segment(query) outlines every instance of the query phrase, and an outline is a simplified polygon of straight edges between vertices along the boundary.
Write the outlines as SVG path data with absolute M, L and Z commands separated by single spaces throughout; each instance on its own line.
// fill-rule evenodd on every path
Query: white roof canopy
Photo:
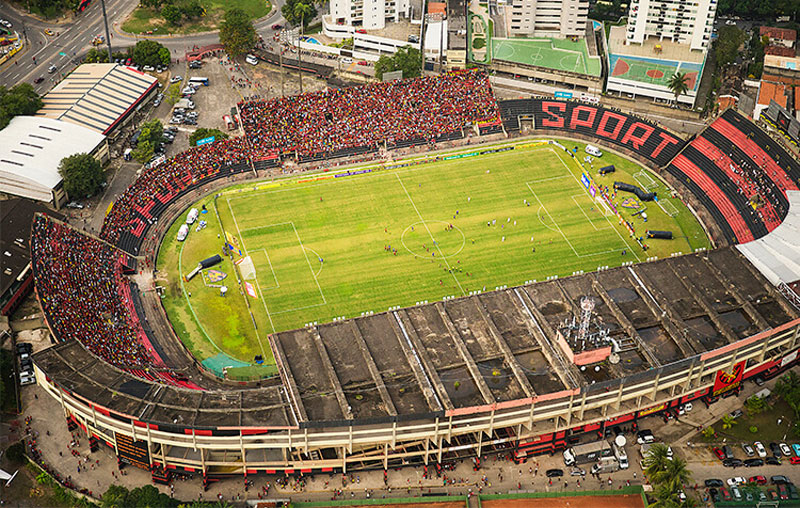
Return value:
M 103 142 L 105 136 L 92 130 L 69 123 L 49 118 L 29 116 L 19 116 L 12 119 L 9 125 L 0 132 L 0 192 L 47 202 L 52 201 L 52 190 L 63 180 L 57 171 L 62 158 L 79 153 L 90 153 Z

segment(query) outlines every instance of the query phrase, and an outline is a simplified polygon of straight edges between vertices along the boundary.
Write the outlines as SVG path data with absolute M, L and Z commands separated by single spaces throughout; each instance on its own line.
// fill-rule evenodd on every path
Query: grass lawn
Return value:
M 721 441 L 725 437 L 729 443 L 738 443 L 760 441 L 766 446 L 771 442 L 798 442 L 791 430 L 794 423 L 793 413 L 790 407 L 782 400 L 778 400 L 773 403 L 771 408 L 757 415 L 749 416 L 745 409 L 745 414 L 737 419 L 737 424 L 730 429 L 723 430 L 721 421 L 716 422 L 713 426 L 720 437 L 715 441 Z M 749 430 L 751 426 L 757 426 L 757 433 L 753 433 Z M 702 442 L 702 435 L 698 435 L 696 439 Z M 776 424 L 779 417 L 782 421 L 780 425 Z
M 216 30 L 224 17 L 225 10 L 237 7 L 242 9 L 254 20 L 267 15 L 271 9 L 270 0 L 199 0 L 201 4 L 206 10 L 206 15 L 198 19 L 186 21 L 178 26 L 169 25 L 156 10 L 142 7 L 137 7 L 121 26 L 125 32 L 138 34 L 147 33 L 152 33 L 157 35 L 194 33 L 199 32 Z
M 576 161 L 552 145 L 540 144 L 510 151 L 338 178 L 325 174 L 261 183 L 251 182 L 204 199 L 194 206 L 205 205 L 208 212 L 199 217 L 209 225 L 198 233 L 193 229 L 185 243 L 175 240 L 180 221 L 173 224 L 160 251 L 158 263 L 166 290 L 164 302 L 168 315 L 189 349 L 201 360 L 222 351 L 248 364 L 257 353 L 272 361 L 267 337 L 270 333 L 372 312 L 481 291 L 599 268 L 710 246 L 699 224 L 679 201 L 673 200 L 678 213 L 673 219 L 652 203 L 647 205 L 648 224 L 633 214 L 637 209 L 620 208 L 642 235 L 645 228 L 673 230 L 675 240 L 647 242 L 651 249 L 644 253 L 606 207 L 592 198 L 580 182 L 580 169 Z M 224 282 L 230 289 L 225 299 L 200 274 L 188 283 L 180 280 L 201 260 L 223 251 L 224 228 L 253 263 L 255 299 L 239 291 L 231 258 L 214 268 L 228 274 Z M 616 180 L 639 184 L 633 175 L 642 171 L 639 165 L 606 151 L 601 163 L 617 165 L 617 173 L 603 177 L 594 174 L 597 184 L 610 185 Z M 619 193 L 617 205 L 630 196 Z

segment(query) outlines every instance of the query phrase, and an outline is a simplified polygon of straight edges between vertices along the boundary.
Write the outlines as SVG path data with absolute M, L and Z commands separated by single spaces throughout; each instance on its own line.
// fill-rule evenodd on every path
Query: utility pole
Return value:
M 105 2 L 105 0 L 101 0 L 102 11 L 104 20 L 106 38 L 108 53 L 108 62 L 113 63 L 111 43 L 110 42 L 110 35 L 107 16 Z
M 279 35 L 278 46 L 280 69 L 281 91 L 281 97 L 284 97 L 285 92 L 284 91 L 284 74 L 285 70 L 284 69 L 282 56 L 283 54 L 283 43 L 286 30 L 282 29 Z
M 303 32 L 304 14 L 301 17 L 301 22 L 299 35 L 297 39 L 298 59 L 299 82 L 299 86 L 300 94 L 303 94 L 303 88 L 302 77 L 303 79 L 301 60 L 301 54 L 302 52 L 300 44 Z

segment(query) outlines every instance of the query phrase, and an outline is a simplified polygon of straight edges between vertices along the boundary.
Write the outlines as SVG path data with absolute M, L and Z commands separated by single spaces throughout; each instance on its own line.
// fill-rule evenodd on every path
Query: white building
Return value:
M 333 24 L 343 27 L 354 27 L 369 30 L 379 30 L 384 28 L 387 21 L 396 22 L 402 17 L 408 18 L 410 10 L 410 0 L 330 0 L 330 17 Z
M 557 37 L 584 36 L 588 16 L 589 0 L 511 0 L 506 8 L 509 36 L 524 35 L 538 37 Z
M 711 38 L 716 11 L 718 4 L 717 0 L 632 0 L 630 4 L 626 38 L 626 44 L 642 44 L 648 37 L 690 45 L 691 50 L 707 50 Z

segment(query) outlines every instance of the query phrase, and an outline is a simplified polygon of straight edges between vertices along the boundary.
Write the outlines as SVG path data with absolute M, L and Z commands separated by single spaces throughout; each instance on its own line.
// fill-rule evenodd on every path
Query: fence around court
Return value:
M 430 503 L 449 503 L 456 507 L 456 503 L 460 506 L 468 507 L 468 498 L 465 496 L 427 496 L 425 497 L 412 497 L 398 498 L 350 500 L 346 499 L 325 501 L 305 502 L 293 502 L 292 507 L 299 508 L 334 507 L 339 506 L 345 507 L 356 506 L 371 506 L 390 505 L 395 506 L 404 504 L 418 506 Z

